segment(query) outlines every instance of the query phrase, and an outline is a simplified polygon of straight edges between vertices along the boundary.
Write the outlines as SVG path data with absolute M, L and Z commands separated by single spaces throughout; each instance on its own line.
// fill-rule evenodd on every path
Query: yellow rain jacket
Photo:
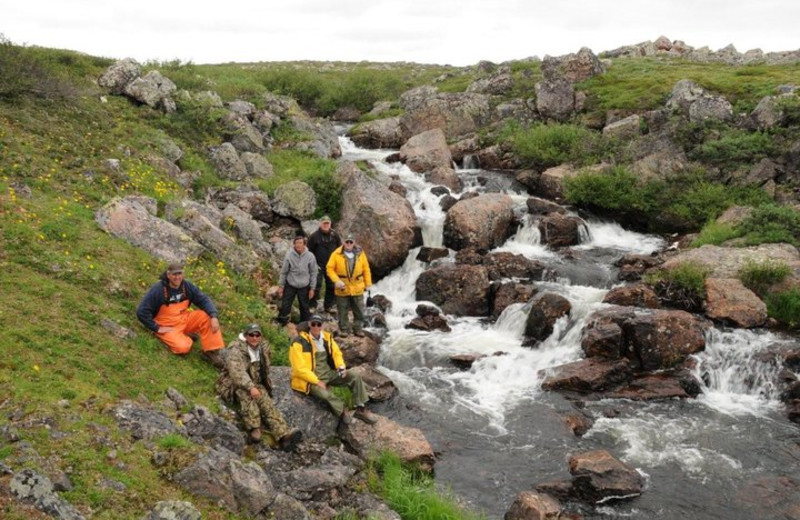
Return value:
M 292 376 L 291 385 L 293 389 L 306 394 L 310 392 L 310 385 L 318 383 L 319 379 L 315 372 L 316 365 L 315 356 L 315 344 L 314 340 L 309 332 L 300 332 L 293 342 L 289 349 L 289 358 L 292 370 Z M 329 365 L 332 370 L 336 370 L 340 368 L 346 368 L 342 352 L 329 332 L 323 330 L 322 335 Z
M 331 255 L 326 267 L 327 276 L 335 283 L 341 280 L 345 283 L 345 287 L 341 289 L 336 288 L 335 291 L 336 296 L 357 296 L 363 294 L 366 288 L 372 285 L 371 273 L 368 261 L 366 255 L 361 248 L 356 246 L 353 250 L 355 257 L 354 269 L 350 272 L 347 259 L 344 253 L 344 246 L 339 246 Z

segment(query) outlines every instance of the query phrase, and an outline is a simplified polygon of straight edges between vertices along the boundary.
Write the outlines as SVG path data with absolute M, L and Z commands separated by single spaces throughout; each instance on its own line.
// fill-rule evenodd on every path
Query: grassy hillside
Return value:
M 219 143 L 220 124 L 205 112 L 188 110 L 168 115 L 103 92 L 94 82 L 112 60 L 65 51 L 14 46 L 0 36 L 0 339 L 4 354 L 0 360 L 0 429 L 12 423 L 26 425 L 18 432 L 40 458 L 33 457 L 7 434 L 0 434 L 0 458 L 11 465 L 28 456 L 26 464 L 48 472 L 58 469 L 67 472 L 74 488 L 63 496 L 94 519 L 139 518 L 160 499 L 191 499 L 209 519 L 238 517 L 185 493 L 165 479 L 149 460 L 149 452 L 117 429 L 107 410 L 121 399 L 161 400 L 167 388 L 174 387 L 194 403 L 217 409 L 213 395 L 214 369 L 195 352 L 180 358 L 171 354 L 139 326 L 133 313 L 138 300 L 164 267 L 162 262 L 98 229 L 93 214 L 115 195 L 143 194 L 163 203 L 231 183 L 218 178 L 207 160 L 206 146 Z M 265 90 L 293 96 L 310 112 L 326 116 L 347 105 L 367 112 L 375 101 L 393 101 L 406 89 L 435 81 L 442 91 L 461 91 L 482 73 L 476 67 L 468 70 L 432 66 L 303 62 L 290 64 L 233 64 L 201 66 L 177 63 L 149 63 L 144 69 L 156 68 L 184 89 L 217 91 L 225 101 L 244 99 L 258 104 Z M 781 83 L 800 83 L 798 66 L 738 68 L 656 60 L 618 60 L 606 75 L 586 81 L 591 110 L 640 110 L 661 105 L 677 79 L 688 77 L 730 98 L 738 107 L 749 108 Z M 201 257 L 187 266 L 187 277 L 212 296 L 219 309 L 226 341 L 247 321 L 268 322 L 274 313 L 265 303 L 264 288 L 270 283 L 267 265 L 250 278 L 235 274 L 214 257 Z M 329 176 L 334 163 L 277 147 L 267 156 L 275 168 L 275 179 L 261 184 L 267 192 L 291 178 Z M 202 172 L 187 193 L 150 159 L 166 136 L 184 149 L 183 168 Z M 530 97 L 539 74 L 538 62 L 511 64 L 517 83 L 513 96 Z M 0 495 L 0 516 L 10 520 L 37 518 L 38 514 Z M 102 326 L 106 318 L 136 332 L 136 339 L 117 339 Z M 160 444 L 180 458 L 195 448 L 166 438 Z M 280 356 L 289 340 L 274 328 L 267 331 Z M 128 490 L 119 493 L 102 484 L 107 478 L 124 484 Z M 103 161 L 118 158 L 121 173 L 110 172 Z M 280 144 L 280 126 L 274 136 Z

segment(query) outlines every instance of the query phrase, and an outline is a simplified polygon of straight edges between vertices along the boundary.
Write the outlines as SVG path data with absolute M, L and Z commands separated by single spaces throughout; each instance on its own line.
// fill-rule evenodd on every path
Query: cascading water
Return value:
M 452 332 L 425 332 L 403 328 L 415 314 L 415 281 L 428 265 L 415 259 L 419 249 L 411 250 L 404 264 L 374 286 L 371 293 L 386 295 L 394 304 L 386 314 L 388 332 L 381 346 L 380 367 L 400 388 L 403 406 L 389 403 L 380 412 L 421 429 L 440 455 L 436 465 L 437 483 L 452 489 L 464 501 L 493 518 L 501 518 L 518 492 L 531 489 L 535 483 L 569 479 L 565 461 L 571 453 L 603 448 L 647 475 L 647 490 L 635 501 L 605 505 L 584 518 L 674 518 L 711 519 L 791 518 L 761 511 L 756 515 L 746 500 L 736 500 L 737 493 L 765 479 L 783 477 L 790 473 L 800 482 L 796 464 L 800 458 L 797 428 L 781 415 L 776 393 L 777 365 L 758 356 L 781 339 L 771 333 L 711 330 L 707 349 L 696 356 L 696 376 L 704 383 L 704 393 L 696 399 L 642 403 L 622 400 L 606 400 L 587 404 L 586 411 L 598 419 L 585 437 L 577 438 L 565 426 L 561 414 L 573 406 L 556 393 L 541 391 L 542 374 L 551 368 L 581 358 L 580 337 L 587 316 L 601 307 L 606 290 L 618 283 L 612 263 L 624 253 L 650 254 L 665 247 L 661 239 L 627 231 L 613 223 L 589 221 L 580 245 L 573 248 L 569 259 L 541 244 L 535 219 L 527 214 L 515 235 L 495 251 L 509 251 L 546 264 L 546 281 L 537 283 L 537 288 L 562 295 L 573 305 L 570 317 L 559 320 L 552 335 L 535 349 L 520 346 L 529 304 L 511 304 L 493 324 L 479 318 L 447 316 Z M 341 138 L 344 159 L 370 161 L 379 172 L 400 180 L 419 220 L 425 246 L 441 247 L 444 214 L 430 184 L 400 163 L 388 164 L 382 160 L 392 152 L 358 149 L 347 138 Z M 455 369 L 448 360 L 453 354 L 483 354 L 466 372 Z M 484 190 L 471 171 L 466 173 L 466 190 Z M 508 191 L 524 212 L 525 194 Z

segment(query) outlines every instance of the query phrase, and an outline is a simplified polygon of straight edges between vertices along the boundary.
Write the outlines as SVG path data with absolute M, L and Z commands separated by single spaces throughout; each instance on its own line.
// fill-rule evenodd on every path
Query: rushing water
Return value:
M 536 349 L 521 347 L 527 305 L 513 304 L 493 324 L 484 319 L 448 316 L 452 332 L 423 332 L 403 328 L 415 314 L 414 282 L 427 266 L 415 259 L 419 249 L 412 250 L 404 264 L 374 286 L 371 293 L 385 295 L 394 303 L 386 316 L 389 332 L 382 344 L 379 365 L 398 385 L 402 398 L 379 411 L 401 422 L 421 428 L 437 452 L 436 481 L 475 509 L 493 519 L 502 517 L 518 492 L 531 489 L 537 483 L 569 479 L 567 460 L 571 453 L 602 448 L 641 471 L 647 482 L 643 496 L 631 501 L 607 504 L 584 518 L 726 519 L 731 520 L 799 518 L 776 498 L 770 505 L 753 509 L 752 495 L 787 477 L 800 484 L 800 433 L 783 415 L 776 386 L 780 365 L 762 353 L 787 340 L 769 332 L 711 330 L 705 351 L 696 356 L 696 375 L 703 383 L 703 393 L 696 399 L 642 403 L 623 400 L 605 400 L 586 404 L 585 411 L 597 420 L 585 437 L 577 438 L 566 427 L 561 414 L 573 407 L 557 393 L 541 391 L 541 371 L 581 358 L 580 335 L 587 316 L 599 308 L 606 291 L 618 283 L 613 262 L 625 253 L 649 254 L 666 246 L 661 239 L 625 230 L 615 223 L 589 221 L 580 245 L 572 248 L 568 259 L 540 243 L 538 230 L 527 216 L 515 235 L 497 250 L 518 253 L 547 265 L 546 281 L 536 283 L 539 288 L 565 296 L 573 306 L 570 317 L 557 322 L 554 333 Z M 401 164 L 382 161 L 392 151 L 359 149 L 342 137 L 343 159 L 370 161 L 379 172 L 397 178 L 405 186 L 423 232 L 424 246 L 441 247 L 444 216 L 431 184 Z M 467 190 L 499 190 L 511 195 L 524 215 L 526 195 L 507 177 L 477 170 L 460 170 Z M 449 356 L 465 353 L 487 354 L 466 371 L 457 370 L 449 361 Z M 479 174 L 493 179 L 490 183 L 475 182 Z

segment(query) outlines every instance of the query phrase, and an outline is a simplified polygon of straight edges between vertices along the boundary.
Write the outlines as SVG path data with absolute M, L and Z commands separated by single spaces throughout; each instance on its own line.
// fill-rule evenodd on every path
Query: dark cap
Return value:
M 176 272 L 183 271 L 183 264 L 181 263 L 172 263 L 168 265 L 166 270 L 168 273 L 172 273 Z
M 324 215 L 320 220 L 321 223 L 326 222 L 332 222 L 330 216 L 326 215 Z
M 257 332 L 262 333 L 261 327 L 256 323 L 251 323 L 247 325 L 246 325 L 243 331 L 244 334 L 248 334 L 253 332 Z
M 345 238 L 345 241 L 350 241 L 355 242 L 355 237 L 351 234 L 347 234 Z
M 314 314 L 309 319 L 309 323 L 314 322 L 322 322 L 324 321 L 322 317 L 320 315 Z

